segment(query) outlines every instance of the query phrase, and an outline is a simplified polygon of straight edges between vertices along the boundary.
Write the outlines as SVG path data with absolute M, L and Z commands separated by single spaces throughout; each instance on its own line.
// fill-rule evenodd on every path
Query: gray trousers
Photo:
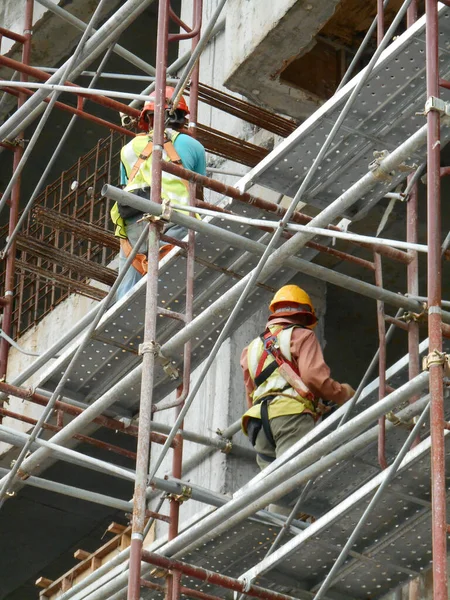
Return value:
M 268 440 L 262 428 L 259 432 L 256 438 L 255 449 L 258 454 L 256 458 L 258 466 L 262 469 L 266 468 L 272 461 L 264 459 L 264 456 L 274 459 L 279 457 L 314 428 L 314 420 L 310 414 L 296 414 L 277 417 L 270 419 L 270 425 L 272 433 L 276 445 L 275 450 Z M 287 507 L 276 505 L 270 505 L 268 509 L 282 515 L 288 516 L 291 511 Z

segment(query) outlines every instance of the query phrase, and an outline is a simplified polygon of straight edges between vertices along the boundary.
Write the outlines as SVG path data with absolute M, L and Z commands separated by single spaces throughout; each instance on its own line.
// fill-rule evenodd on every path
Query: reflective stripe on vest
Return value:
M 161 195 L 162 199 L 172 200 L 178 203 L 188 205 L 189 201 L 188 183 L 184 180 L 176 176 L 162 171 L 162 178 Z M 147 145 L 152 136 L 153 131 L 148 134 L 135 136 L 131 141 L 122 148 L 121 153 L 121 160 L 124 166 L 128 178 L 129 178 L 134 166 L 139 159 L 140 155 Z M 144 161 L 130 184 L 123 189 L 129 192 L 139 189 L 151 187 L 152 155 L 150 155 L 148 159 Z M 126 230 L 125 223 L 120 214 L 116 202 L 110 212 L 111 218 L 115 226 L 115 236 L 121 238 L 126 238 Z M 180 133 L 169 129 L 164 132 L 173 144 Z M 172 160 L 165 149 L 163 151 L 163 160 L 169 162 Z
M 270 395 L 275 395 L 282 392 L 283 396 L 289 396 L 297 400 L 303 400 L 295 390 L 287 384 L 286 380 L 280 375 L 277 367 L 270 376 L 262 384 L 255 388 L 252 394 L 252 400 L 253 404 L 257 404 L 263 397 Z M 264 351 L 263 341 L 260 338 L 256 338 L 249 344 L 247 354 L 248 369 L 253 382 L 255 379 L 259 362 Z M 291 361 L 291 339 L 294 326 L 283 330 L 276 335 L 281 352 L 287 360 Z M 269 353 L 261 369 L 265 368 L 274 361 L 273 357 Z M 268 327 L 272 333 L 277 330 L 277 326 Z
M 176 176 L 162 171 L 162 189 L 161 194 L 162 198 L 187 205 L 189 201 L 187 182 Z M 121 153 L 121 159 L 126 171 L 128 178 L 143 149 L 144 150 L 152 136 L 152 131 L 149 135 L 137 136 L 122 148 Z M 152 154 L 141 166 L 132 182 L 124 188 L 127 192 L 142 188 L 151 187 L 152 181 Z M 175 132 L 167 129 L 166 132 L 173 145 L 180 132 Z M 170 157 L 164 148 L 162 157 L 164 161 L 170 162 Z

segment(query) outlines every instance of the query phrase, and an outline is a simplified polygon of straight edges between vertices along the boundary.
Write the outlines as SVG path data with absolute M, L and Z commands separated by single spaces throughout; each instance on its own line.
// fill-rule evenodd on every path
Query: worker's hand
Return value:
M 355 395 L 355 391 L 350 384 L 346 383 L 342 383 L 344 384 L 341 384 L 346 393 L 346 397 L 343 403 L 348 401 L 349 400 Z

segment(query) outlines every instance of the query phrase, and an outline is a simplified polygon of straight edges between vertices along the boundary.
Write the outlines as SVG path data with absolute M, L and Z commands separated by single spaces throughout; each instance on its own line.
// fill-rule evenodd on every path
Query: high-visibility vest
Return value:
M 189 194 L 187 182 L 179 177 L 162 171 L 161 200 L 168 200 L 185 205 L 189 205 Z M 139 134 L 121 149 L 121 160 L 125 168 L 128 179 L 129 178 L 134 166 L 137 162 L 141 154 L 152 140 L 153 131 L 146 134 Z M 148 158 L 142 162 L 137 172 L 131 182 L 125 187 L 125 191 L 132 192 L 136 190 L 151 187 L 152 179 L 152 153 Z M 127 238 L 126 233 L 125 222 L 120 215 L 117 203 L 115 203 L 111 210 L 111 217 L 115 227 L 115 236 L 122 238 Z M 172 130 L 166 130 L 165 133 L 172 145 L 180 133 Z M 163 160 L 169 162 L 172 160 L 166 146 L 163 150 Z
M 253 405 L 257 404 L 265 397 L 275 397 L 280 394 L 285 397 L 290 397 L 302 403 L 308 411 L 314 412 L 314 403 L 300 395 L 294 388 L 290 386 L 286 380 L 280 373 L 278 367 L 259 385 L 257 385 L 251 395 Z M 258 366 L 260 372 L 270 365 L 275 359 L 269 354 L 268 354 L 261 368 L 259 364 L 264 352 L 264 347 L 263 342 L 259 336 L 251 342 L 248 347 L 247 356 L 248 367 L 251 378 L 254 382 L 257 376 Z M 276 335 L 278 345 L 281 353 L 288 361 L 292 360 L 290 347 L 292 334 L 295 327 L 291 326 L 276 333 L 279 326 L 273 326 L 268 328 L 272 334 Z

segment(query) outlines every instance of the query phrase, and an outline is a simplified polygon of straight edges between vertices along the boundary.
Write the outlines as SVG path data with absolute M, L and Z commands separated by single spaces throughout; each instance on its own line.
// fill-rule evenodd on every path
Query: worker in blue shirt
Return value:
M 147 199 L 150 199 L 153 140 L 154 101 L 149 101 L 144 106 L 139 119 L 138 126 L 144 133 L 138 135 L 121 149 L 120 182 L 124 189 Z M 206 176 L 206 160 L 204 147 L 195 139 L 188 135 L 179 132 L 184 125 L 189 109 L 183 96 L 173 114 L 169 113 L 169 101 L 175 90 L 170 87 L 166 87 L 166 124 L 163 160 L 180 163 L 185 168 Z M 145 224 L 141 219 L 143 214 L 132 207 L 116 203 L 111 210 L 111 217 L 115 226 L 115 235 L 120 238 L 119 272 L 121 271 L 132 248 L 137 242 Z M 116 294 L 116 300 L 122 298 L 140 279 L 147 271 L 147 262 L 146 258 L 147 240 L 139 249 L 139 253 L 126 274 Z M 173 200 L 179 204 L 189 204 L 188 186 L 184 180 L 163 171 L 162 176 L 162 199 Z M 187 228 L 169 224 L 163 232 L 179 241 L 187 235 Z M 173 246 L 161 241 L 160 250 L 160 259 L 168 253 Z

